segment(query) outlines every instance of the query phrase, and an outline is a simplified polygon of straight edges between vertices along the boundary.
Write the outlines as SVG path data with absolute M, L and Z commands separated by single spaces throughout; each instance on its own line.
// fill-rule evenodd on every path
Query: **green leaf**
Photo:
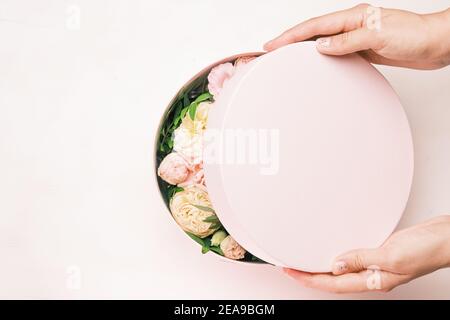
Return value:
M 168 147 L 171 149 L 173 148 L 173 139 L 169 139 L 167 142 Z
M 215 213 L 215 212 L 212 208 L 204 206 L 198 205 L 192 205 L 198 209 L 202 210 L 203 211 Z
M 219 229 L 222 225 L 217 216 L 215 215 L 213 215 L 208 217 L 204 219 L 203 220 L 203 221 L 211 224 L 210 227 L 212 229 Z
M 222 225 L 219 221 L 218 223 L 211 223 L 210 228 L 210 229 L 214 229 L 216 230 L 222 227 Z
M 203 247 L 205 246 L 205 243 L 203 239 L 191 233 L 187 232 L 186 233 L 186 234 Z
M 189 108 L 189 106 L 186 107 L 181 110 L 180 117 L 180 119 L 183 119 L 185 116 Z
M 208 217 L 202 220 L 205 222 L 215 223 L 219 222 L 219 218 L 218 220 L 217 216 L 213 215 Z
M 197 109 L 198 103 L 195 103 L 195 102 L 191 104 L 189 108 L 189 115 L 192 120 L 196 119 L 195 118 L 196 111 Z
M 183 102 L 184 106 L 186 106 L 190 105 L 189 97 L 188 96 L 188 92 L 186 92 L 183 97 Z
M 214 252 L 222 256 L 224 256 L 224 255 L 221 249 L 219 248 L 221 247 L 211 246 L 209 249 Z
M 170 185 L 169 185 L 167 193 L 167 196 L 169 200 L 178 192 L 185 190 L 181 187 Z
M 210 99 L 213 96 L 208 92 L 207 92 L 200 95 L 190 104 L 189 109 L 189 114 L 191 119 L 194 120 L 195 118 L 196 111 L 199 103 Z
M 202 252 L 203 254 L 207 253 L 210 249 L 211 243 L 211 239 L 209 238 L 204 238 L 203 241 L 204 243 L 202 247 Z
M 174 114 L 175 116 L 180 114 L 181 111 L 183 107 L 183 105 L 181 101 L 179 101 L 176 105 L 176 107 L 174 111 Z
M 193 103 L 197 103 L 197 104 L 204 101 L 208 100 L 212 98 L 212 96 L 209 92 L 205 92 L 207 93 L 204 93 L 200 95 L 195 99 Z
M 205 253 L 209 252 L 210 248 L 205 246 L 202 246 L 202 252 L 201 250 L 202 254 L 207 254 Z
M 260 263 L 264 263 L 266 262 L 253 255 L 251 257 L 251 261 Z
M 177 126 L 181 119 L 181 117 L 179 116 L 177 116 L 174 121 L 174 126 L 176 127 Z

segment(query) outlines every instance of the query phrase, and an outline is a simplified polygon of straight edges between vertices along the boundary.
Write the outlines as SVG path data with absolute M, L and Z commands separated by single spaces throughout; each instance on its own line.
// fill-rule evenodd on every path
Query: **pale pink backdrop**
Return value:
M 450 298 L 450 270 L 441 270 L 388 293 L 338 296 L 303 288 L 271 266 L 251 267 L 226 263 L 210 255 L 202 256 L 197 246 L 180 232 L 167 215 L 153 179 L 152 146 L 156 127 L 167 102 L 182 84 L 205 65 L 236 53 L 259 50 L 263 42 L 300 20 L 356 4 L 356 1 L 235 1 L 177 0 L 163 1 L 75 0 L 69 1 L 33 0 L 1 0 L 0 5 L 0 149 L 0 298 L 211 298 L 272 298 L 301 299 L 324 298 Z M 400 95 L 411 124 L 416 152 L 415 163 L 416 169 L 411 198 L 400 226 L 407 226 L 450 210 L 450 92 L 448 88 L 450 69 L 428 72 L 380 67 L 381 71 Z M 393 6 L 424 12 L 446 8 L 448 1 L 438 0 L 432 2 L 399 0 L 395 1 L 372 1 L 374 5 Z

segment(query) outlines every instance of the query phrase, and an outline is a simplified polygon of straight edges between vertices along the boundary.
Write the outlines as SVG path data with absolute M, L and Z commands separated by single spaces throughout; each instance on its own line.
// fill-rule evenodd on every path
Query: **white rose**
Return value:
M 205 187 L 201 185 L 193 185 L 187 187 L 182 191 L 175 193 L 170 202 L 170 210 L 175 220 L 183 230 L 203 238 L 209 236 L 217 230 L 211 228 L 211 223 L 203 221 L 209 217 L 215 215 L 213 212 L 202 210 L 195 206 L 199 206 L 211 208 L 212 206 Z
M 203 142 L 203 138 L 201 134 L 197 134 L 181 126 L 174 131 L 173 142 L 173 150 L 181 154 L 192 164 L 198 164 L 202 162 Z
M 173 150 L 180 153 L 193 164 L 198 164 L 202 162 L 203 142 L 203 133 L 206 127 L 209 109 L 213 105 L 209 102 L 202 102 L 197 107 L 195 116 L 193 121 L 187 112 L 180 126 L 174 131 Z
M 224 256 L 230 259 L 237 260 L 244 258 L 246 251 L 246 250 L 239 245 L 229 234 L 226 238 L 221 241 L 220 246 L 221 249 L 224 254 Z

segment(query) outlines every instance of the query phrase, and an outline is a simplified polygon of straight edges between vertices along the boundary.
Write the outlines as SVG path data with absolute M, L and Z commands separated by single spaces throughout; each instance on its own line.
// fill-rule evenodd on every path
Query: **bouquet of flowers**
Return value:
M 187 87 L 183 88 L 170 106 L 161 127 L 158 140 L 157 159 L 157 171 L 159 187 L 173 217 L 179 226 L 194 240 L 201 245 L 203 254 L 210 251 L 230 259 L 257 262 L 263 262 L 248 252 L 230 236 L 219 220 L 209 199 L 203 169 L 203 134 L 207 125 L 208 111 L 212 108 L 222 89 L 233 75 L 239 72 L 239 68 L 256 57 L 247 56 L 238 58 L 233 61 L 220 64 L 193 80 Z

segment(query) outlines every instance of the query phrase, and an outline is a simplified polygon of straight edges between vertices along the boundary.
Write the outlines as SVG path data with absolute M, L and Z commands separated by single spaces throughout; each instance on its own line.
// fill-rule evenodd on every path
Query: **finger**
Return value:
M 420 61 L 416 61 L 396 60 L 387 58 L 380 55 L 371 50 L 363 51 L 359 52 L 359 54 L 368 61 L 374 64 L 384 65 L 391 66 L 399 67 L 416 69 L 429 70 L 437 69 L 442 67 L 442 63 L 439 61 L 424 62 Z
M 301 284 L 306 287 L 334 293 L 354 293 L 370 291 L 389 291 L 397 286 L 406 282 L 410 279 L 404 275 L 399 275 L 383 271 L 375 270 L 367 270 L 357 273 L 351 273 L 338 276 L 327 274 L 315 274 L 307 273 L 291 269 L 286 269 L 286 273 Z
M 363 273 L 354 273 L 337 276 L 332 275 L 328 274 L 313 274 L 290 269 L 286 270 L 287 274 L 296 280 L 302 285 L 306 287 L 334 293 L 346 293 L 361 292 L 369 290 L 366 283 L 367 279 L 365 278 Z
M 318 35 L 329 35 L 356 29 L 364 24 L 366 12 L 368 5 L 366 4 L 362 4 L 352 8 L 328 14 L 310 19 L 301 23 L 286 31 L 279 36 L 264 45 L 265 50 L 270 51 L 291 43 L 302 41 Z
M 332 268 L 332 272 L 334 275 L 338 275 L 357 272 L 365 270 L 372 266 L 376 266 L 379 268 L 385 267 L 386 263 L 386 255 L 383 249 L 379 248 L 380 249 L 365 249 L 353 250 L 337 257 L 334 262 Z
M 332 55 L 343 55 L 364 50 L 367 50 L 371 48 L 377 47 L 375 32 L 366 28 L 361 28 L 356 30 L 345 32 L 334 36 L 328 37 L 320 38 L 316 40 L 317 48 L 321 53 Z

